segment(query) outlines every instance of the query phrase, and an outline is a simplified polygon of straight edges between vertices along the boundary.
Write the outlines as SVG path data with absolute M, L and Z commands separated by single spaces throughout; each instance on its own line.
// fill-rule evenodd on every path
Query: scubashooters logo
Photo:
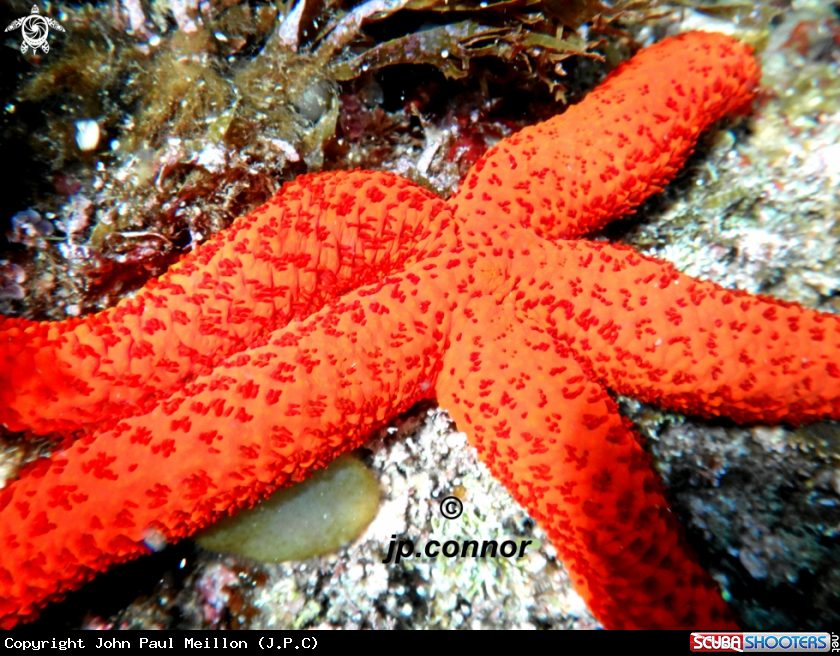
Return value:
M 743 640 L 740 634 L 691 633 L 691 651 L 722 651 L 743 652 Z
M 739 632 L 692 632 L 690 636 L 690 651 L 695 652 L 780 652 L 784 653 L 795 652 L 827 652 L 831 650 L 832 641 L 829 633 L 813 633 L 799 632 L 777 633 Z

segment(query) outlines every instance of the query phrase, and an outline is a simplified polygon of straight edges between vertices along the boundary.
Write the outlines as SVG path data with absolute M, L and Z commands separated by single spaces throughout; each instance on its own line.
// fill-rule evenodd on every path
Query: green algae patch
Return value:
M 317 472 L 309 479 L 292 487 L 279 490 L 253 508 L 240 511 L 236 516 L 223 518 L 195 537 L 196 543 L 208 550 L 233 553 L 267 563 L 306 559 L 333 551 L 357 538 L 374 517 L 378 509 L 380 493 L 376 477 L 356 458 L 345 455 L 335 460 L 328 468 Z

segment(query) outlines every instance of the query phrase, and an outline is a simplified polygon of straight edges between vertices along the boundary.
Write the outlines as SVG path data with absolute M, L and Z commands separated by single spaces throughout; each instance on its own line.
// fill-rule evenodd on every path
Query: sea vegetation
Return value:
M 361 165 L 397 169 L 443 194 L 454 190 L 460 176 L 488 146 L 517 127 L 510 119 L 494 124 L 486 118 L 505 104 L 501 96 L 518 88 L 549 105 L 567 98 L 564 64 L 570 58 L 604 59 L 615 54 L 615 42 L 628 36 L 626 29 L 657 14 L 647 0 L 623 0 L 609 5 L 593 0 L 370 0 L 355 3 L 339 0 L 111 0 L 94 4 L 47 3 L 45 11 L 61 22 L 67 32 L 51 36 L 51 52 L 23 57 L 13 32 L 6 35 L 3 64 L 3 144 L 23 165 L 11 179 L 3 258 L 0 262 L 0 311 L 37 318 L 57 319 L 103 309 L 167 268 L 178 256 L 268 198 L 286 181 L 304 172 Z M 451 84 L 474 95 L 456 117 L 442 98 L 453 94 Z M 29 12 L 28 0 L 10 0 L 0 19 Z M 433 160 L 448 161 L 447 175 L 436 179 L 429 167 Z M 455 129 L 435 126 L 446 113 Z

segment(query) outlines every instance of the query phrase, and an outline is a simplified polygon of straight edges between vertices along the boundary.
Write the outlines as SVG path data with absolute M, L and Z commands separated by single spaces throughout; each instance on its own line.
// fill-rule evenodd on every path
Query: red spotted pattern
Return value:
M 452 414 L 492 471 L 549 533 L 583 597 L 606 627 L 734 627 L 716 587 L 686 546 L 633 426 L 619 415 L 608 388 L 688 413 L 790 423 L 840 415 L 840 323 L 836 317 L 696 281 L 630 248 L 578 238 L 635 207 L 674 176 L 702 130 L 726 113 L 748 110 L 757 85 L 758 69 L 748 48 L 725 36 L 693 33 L 652 46 L 615 71 L 600 88 L 566 113 L 502 141 L 475 164 L 456 196 L 446 202 L 396 176 L 362 171 L 305 176 L 285 186 L 275 198 L 199 248 L 134 297 L 101 314 L 52 324 L 0 318 L 0 421 L 13 430 L 84 432 L 69 448 L 31 465 L 0 496 L 0 622 L 5 628 L 37 616 L 38 609 L 112 565 L 149 551 L 143 541 L 176 540 L 330 462 L 419 399 L 436 397 Z

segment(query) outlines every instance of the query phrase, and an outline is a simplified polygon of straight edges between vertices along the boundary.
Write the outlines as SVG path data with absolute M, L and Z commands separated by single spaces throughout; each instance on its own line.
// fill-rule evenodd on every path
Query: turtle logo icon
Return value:
M 49 17 L 41 16 L 37 5 L 33 5 L 30 15 L 25 17 L 14 20 L 5 30 L 7 32 L 20 28 L 23 36 L 23 42 L 20 47 L 21 53 L 26 53 L 30 46 L 35 53 L 40 47 L 44 53 L 49 53 L 49 45 L 47 41 L 50 27 L 62 32 L 65 32 L 64 28 L 55 20 Z

